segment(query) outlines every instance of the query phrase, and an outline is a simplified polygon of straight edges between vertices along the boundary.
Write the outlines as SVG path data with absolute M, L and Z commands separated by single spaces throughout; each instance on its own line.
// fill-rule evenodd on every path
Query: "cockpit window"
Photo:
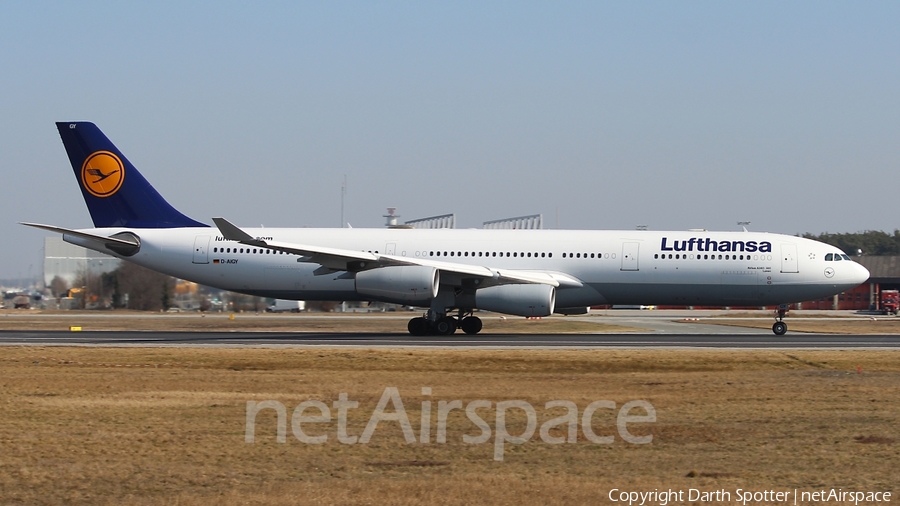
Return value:
M 834 260 L 837 261 L 841 261 L 842 259 L 840 254 L 835 254 L 834 256 Z
M 849 260 L 847 261 L 851 260 L 849 256 L 845 254 L 841 254 L 841 258 L 842 256 L 844 260 Z
M 833 256 L 835 256 L 831 253 L 830 253 L 825 256 L 825 261 L 833 261 Z

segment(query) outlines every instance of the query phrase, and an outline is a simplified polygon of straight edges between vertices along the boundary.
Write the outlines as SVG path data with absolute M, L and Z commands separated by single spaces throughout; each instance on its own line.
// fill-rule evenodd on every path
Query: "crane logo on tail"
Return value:
M 81 171 L 81 180 L 84 188 L 93 196 L 103 198 L 114 195 L 122 185 L 124 178 L 124 165 L 118 156 L 108 151 L 97 151 L 88 156 L 84 162 Z

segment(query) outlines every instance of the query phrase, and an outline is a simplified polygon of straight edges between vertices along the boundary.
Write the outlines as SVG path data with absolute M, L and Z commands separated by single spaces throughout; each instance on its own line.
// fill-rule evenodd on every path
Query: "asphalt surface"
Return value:
M 740 333 L 679 333 L 548 335 L 492 334 L 415 337 L 407 334 L 357 333 L 212 332 L 69 331 L 0 331 L 0 345 L 44 345 L 117 346 L 204 346 L 211 347 L 284 346 L 291 347 L 314 346 L 391 347 L 550 348 L 706 348 L 751 349 L 769 348 L 900 349 L 900 335 L 842 335 L 789 333 L 784 336 L 774 336 L 769 330 L 741 329 Z

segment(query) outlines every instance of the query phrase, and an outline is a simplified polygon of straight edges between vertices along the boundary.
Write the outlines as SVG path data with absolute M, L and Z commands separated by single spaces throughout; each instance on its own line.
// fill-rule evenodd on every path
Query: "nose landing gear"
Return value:
M 778 336 L 782 336 L 787 332 L 788 328 L 787 324 L 782 321 L 786 315 L 788 311 L 788 306 L 785 304 L 783 304 L 778 307 L 776 314 L 776 323 L 772 327 L 773 333 Z

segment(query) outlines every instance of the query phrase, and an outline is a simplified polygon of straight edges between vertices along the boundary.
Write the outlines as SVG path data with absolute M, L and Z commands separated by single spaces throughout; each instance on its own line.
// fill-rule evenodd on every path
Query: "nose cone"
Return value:
M 870 273 L 867 268 L 853 261 L 853 266 L 854 268 L 850 275 L 852 283 L 854 283 L 854 285 L 858 285 L 866 282 L 870 277 Z

